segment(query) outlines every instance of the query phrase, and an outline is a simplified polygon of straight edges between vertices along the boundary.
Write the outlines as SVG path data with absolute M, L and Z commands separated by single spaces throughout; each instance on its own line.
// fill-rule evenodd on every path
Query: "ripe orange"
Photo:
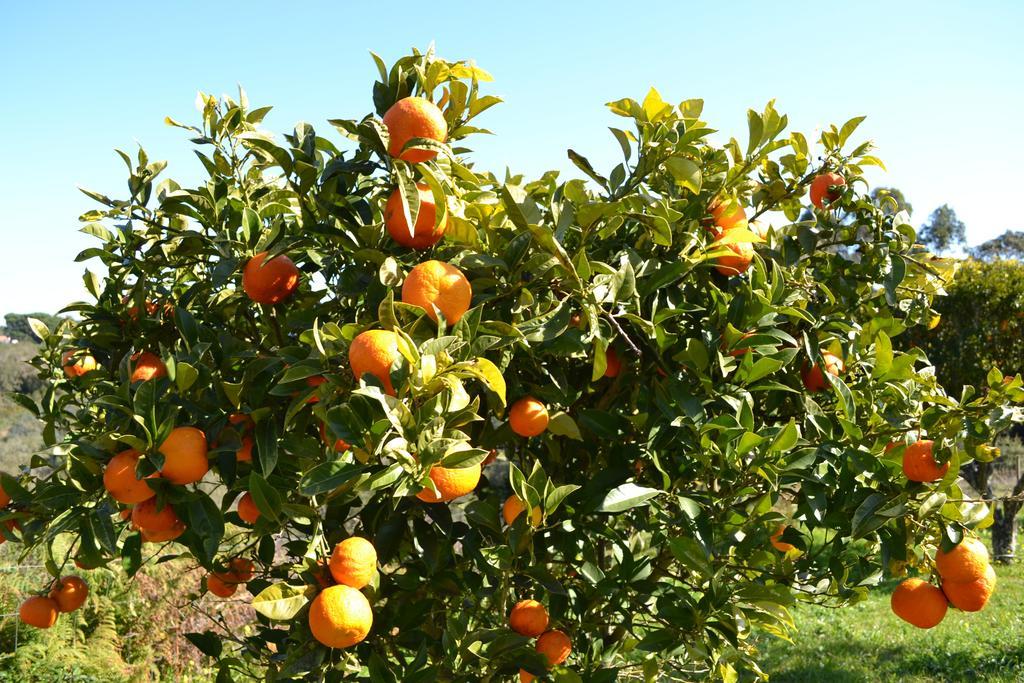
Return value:
M 166 366 L 159 356 L 147 351 L 143 351 L 133 355 L 131 359 L 135 361 L 135 366 L 130 378 L 130 382 L 148 381 L 153 379 L 157 379 L 167 376 L 167 371 Z
M 51 628 L 56 622 L 59 614 L 58 604 L 52 598 L 39 596 L 31 596 L 22 603 L 19 609 L 19 617 L 22 622 L 30 626 L 43 629 Z
M 49 597 L 54 600 L 60 612 L 66 613 L 74 611 L 83 605 L 89 592 L 86 582 L 78 576 L 68 576 L 60 579 L 50 591 Z
M 831 172 L 817 175 L 811 183 L 810 192 L 811 203 L 819 209 L 823 209 L 826 201 L 830 203 L 838 199 L 842 191 L 829 189 L 833 186 L 842 186 L 846 185 L 845 178 L 839 174 Z
M 902 463 L 903 472 L 910 481 L 923 482 L 932 482 L 942 479 L 950 468 L 949 462 L 944 463 L 940 466 L 933 457 L 933 440 L 921 440 L 906 446 L 904 451 Z
M 308 615 L 308 622 L 313 636 L 323 645 L 333 648 L 346 648 L 361 642 L 369 632 L 372 626 L 373 618 L 372 611 L 368 601 L 360 591 L 347 585 L 335 585 L 327 588 L 318 594 L 311 604 Z
M 5 492 L 3 488 L 2 483 L 0 483 L 0 509 L 7 507 L 11 501 L 10 496 Z
M 68 378 L 73 378 L 80 377 L 91 371 L 95 370 L 98 366 L 96 359 L 91 355 L 80 350 L 68 350 L 62 354 L 63 371 Z
M 224 581 L 222 577 L 217 574 L 211 574 L 206 577 L 206 587 L 209 592 L 221 598 L 228 598 L 235 594 L 238 587 L 238 583 L 228 582 Z
M 519 679 L 520 683 L 532 683 L 536 678 L 534 675 L 520 668 L 519 675 Z
M 410 248 L 421 250 L 427 249 L 436 244 L 442 237 L 447 226 L 445 220 L 435 226 L 437 220 L 436 207 L 433 194 L 428 185 L 420 183 L 416 185 L 420 202 L 414 229 L 410 230 L 403 205 L 401 195 L 397 189 L 392 192 L 385 205 L 384 214 L 385 227 L 392 239 L 400 245 Z
M 157 543 L 171 541 L 176 539 L 182 535 L 186 529 L 184 523 L 179 520 L 170 528 L 160 531 L 153 531 L 142 529 L 140 531 L 143 541 L 147 543 Z
M 786 525 L 782 525 L 771 535 L 770 540 L 771 544 L 779 551 L 785 553 L 796 548 L 792 544 L 779 540 L 787 527 Z
M 514 433 L 521 436 L 528 437 L 536 436 L 546 431 L 549 421 L 549 416 L 546 406 L 535 398 L 528 396 L 518 400 L 509 410 L 509 424 Z
M 988 565 L 984 576 L 973 581 L 965 582 L 942 581 L 942 590 L 950 602 L 957 608 L 963 611 L 972 612 L 980 611 L 987 603 L 995 588 L 997 579 L 994 569 Z
M 256 303 L 271 305 L 279 303 L 289 297 L 299 285 L 299 271 L 293 262 L 285 255 L 281 254 L 264 263 L 268 252 L 264 251 L 253 256 L 244 267 L 242 281 L 243 289 L 249 298 Z
M 476 487 L 481 476 L 482 468 L 480 463 L 469 467 L 459 468 L 446 468 L 438 466 L 432 466 L 429 475 L 440 495 L 435 494 L 430 488 L 424 488 L 417 494 L 417 498 L 427 503 L 448 502 L 472 492 Z
M 984 577 L 989 566 L 989 557 L 987 549 L 982 541 L 976 538 L 967 538 L 948 552 L 944 552 L 940 547 L 936 555 L 935 562 L 936 568 L 941 577 L 946 581 L 963 583 L 975 581 Z
M 104 486 L 113 498 L 119 502 L 131 505 L 147 500 L 155 495 L 155 491 L 149 487 L 144 479 L 139 479 L 136 473 L 136 469 L 140 458 L 140 453 L 132 448 L 121 452 L 114 456 L 106 465 L 103 476 Z
M 613 378 L 618 376 L 621 371 L 622 363 L 617 353 L 613 347 L 609 347 L 606 351 L 606 369 L 603 377 Z
M 13 532 L 16 528 L 20 528 L 19 523 L 15 520 L 8 520 L 2 524 L 9 532 Z M 0 533 L 0 546 L 7 541 L 7 537 Z
M 539 636 L 547 629 L 549 618 L 547 611 L 540 602 L 530 599 L 519 601 L 513 608 L 509 616 L 509 624 L 510 628 L 521 635 L 532 638 Z
M 132 509 L 132 524 L 137 528 L 149 534 L 157 534 L 174 530 L 182 523 L 171 504 L 166 504 L 158 510 L 156 498 L 151 498 L 135 505 Z
M 900 583 L 891 595 L 891 609 L 901 619 L 919 628 L 926 629 L 934 627 L 942 621 L 948 609 L 948 604 L 945 594 L 938 588 L 923 580 L 916 578 L 909 578 Z
M 252 462 L 252 452 L 254 441 L 251 436 L 243 436 L 241 442 L 240 448 L 236 451 L 236 462 Z
M 368 330 L 358 335 L 352 342 L 349 348 L 348 356 L 350 366 L 357 380 L 365 374 L 369 374 L 377 378 L 383 385 L 386 392 L 394 397 L 395 391 L 390 380 L 390 368 L 393 362 L 400 356 L 397 343 L 397 336 L 394 332 L 387 330 Z
M 504 521 L 508 525 L 512 525 L 516 519 L 525 509 L 525 504 L 517 495 L 512 495 L 507 498 L 503 505 L 502 513 Z M 543 517 L 541 507 L 535 506 L 531 512 L 530 524 L 534 527 L 540 526 Z
M 807 390 L 811 392 L 817 392 L 823 390 L 829 385 L 823 373 L 820 365 L 815 365 L 811 368 L 805 363 L 801 372 L 804 385 Z M 823 352 L 822 357 L 827 372 L 832 375 L 837 377 L 846 369 L 843 360 L 828 352 Z
M 746 216 L 744 208 L 737 200 L 730 198 L 724 201 L 715 200 L 709 208 L 713 221 L 713 226 L 708 226 L 716 238 L 733 227 L 746 227 Z
M 252 579 L 254 575 L 254 565 L 252 561 L 246 558 L 235 557 L 229 563 L 229 571 L 224 575 L 229 582 L 240 583 L 246 583 Z
M 305 379 L 305 384 L 309 387 L 317 387 L 327 383 L 328 380 L 322 376 L 313 376 Z M 319 403 L 320 398 L 316 393 L 312 393 L 306 401 L 307 404 Z
M 437 316 L 434 307 L 440 310 L 449 324 L 455 324 L 469 308 L 472 297 L 472 287 L 462 271 L 450 264 L 435 260 L 431 260 L 419 264 L 410 271 L 402 286 L 402 302 L 423 308 L 429 317 L 436 322 Z
M 370 583 L 376 571 L 377 555 L 373 544 L 365 538 L 354 536 L 343 540 L 335 545 L 329 561 L 329 569 L 331 574 L 336 582 L 357 589 L 361 589 Z
M 207 440 L 204 432 L 197 428 L 188 426 L 174 428 L 158 449 L 165 457 L 161 476 L 174 484 L 183 485 L 194 483 L 200 480 L 209 469 Z
M 237 511 L 240 518 L 248 524 L 255 524 L 260 516 L 260 512 L 253 499 L 251 493 L 247 492 L 239 499 L 237 506 Z
M 350 448 L 349 444 L 342 439 L 336 439 L 332 446 L 330 443 L 326 431 L 326 427 L 324 423 L 320 423 L 319 431 L 321 438 L 325 444 L 332 447 L 336 452 L 344 452 Z
M 538 638 L 535 649 L 547 658 L 549 668 L 560 664 L 566 660 L 571 652 L 571 640 L 565 633 L 559 630 L 552 630 L 545 633 Z
M 436 155 L 437 151 L 421 149 L 410 149 L 402 151 L 405 145 L 413 138 L 424 138 L 443 143 L 447 139 L 448 129 L 442 111 L 433 103 L 421 97 L 410 96 L 397 101 L 383 116 L 383 122 L 389 133 L 388 154 L 414 164 L 432 160 Z
M 749 353 L 751 349 L 748 347 L 744 347 L 736 348 L 732 350 L 728 350 L 730 346 L 723 337 L 720 348 L 732 357 L 739 357 Z M 733 345 L 740 344 L 745 340 L 755 335 L 754 332 L 748 332 L 742 334 Z
M 746 242 L 735 242 L 724 245 L 734 254 L 721 255 L 716 258 L 716 270 L 723 275 L 728 276 L 740 274 L 744 273 L 749 267 L 753 259 L 754 251 L 752 243 Z

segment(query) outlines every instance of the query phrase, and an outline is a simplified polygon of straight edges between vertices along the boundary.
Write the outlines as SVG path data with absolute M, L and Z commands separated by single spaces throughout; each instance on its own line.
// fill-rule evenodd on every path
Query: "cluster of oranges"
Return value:
M 361 537 L 352 536 L 336 544 L 328 561 L 329 574 L 335 583 L 323 589 L 312 602 L 308 614 L 308 624 L 315 639 L 326 646 L 332 648 L 346 648 L 361 642 L 372 628 L 373 616 L 370 604 L 361 590 L 371 583 L 377 570 L 377 555 L 373 543 Z
M 47 595 L 35 595 L 28 598 L 22 603 L 19 609 L 19 617 L 22 622 L 28 625 L 44 629 L 52 627 L 56 622 L 60 614 L 73 612 L 83 605 L 88 595 L 88 584 L 78 576 L 66 576 L 56 580 Z
M 212 573 L 206 577 L 206 587 L 209 592 L 221 598 L 228 598 L 235 594 L 238 588 L 252 579 L 255 574 L 255 569 L 252 561 L 245 558 L 234 558 L 228 564 L 226 570 Z
M 508 622 L 511 629 L 520 635 L 530 638 L 537 638 L 535 648 L 545 659 L 549 669 L 562 663 L 569 657 L 572 649 L 571 640 L 567 634 L 557 629 L 548 630 L 549 616 L 545 606 L 536 600 L 526 599 L 517 603 L 510 612 Z M 526 670 L 520 670 L 519 675 L 521 683 L 528 683 L 536 678 Z
M 920 578 L 909 578 L 900 583 L 891 596 L 891 609 L 898 617 L 915 626 L 926 629 L 936 626 L 943 620 L 950 604 L 963 611 L 976 612 L 984 608 L 995 588 L 996 576 L 990 564 L 987 549 L 980 540 L 969 537 L 948 551 L 938 550 L 935 559 L 935 568 L 941 578 L 941 586 L 936 586 Z

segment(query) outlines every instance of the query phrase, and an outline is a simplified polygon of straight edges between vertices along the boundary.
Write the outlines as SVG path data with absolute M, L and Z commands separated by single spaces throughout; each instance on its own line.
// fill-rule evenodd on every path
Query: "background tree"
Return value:
M 927 223 L 922 226 L 918 233 L 918 240 L 937 253 L 943 253 L 955 248 L 962 246 L 966 243 L 965 224 L 957 218 L 956 213 L 947 203 L 933 211 Z
M 975 258 L 989 261 L 1003 259 L 1009 259 L 1024 260 L 1024 232 L 1009 230 L 1001 235 L 985 242 L 972 249 L 971 253 Z
M 897 188 L 887 187 L 878 187 L 871 190 L 870 195 L 871 199 L 881 208 L 884 213 L 890 214 L 894 214 L 900 211 L 906 211 L 908 215 L 912 215 L 913 211 L 913 207 L 906 199 L 902 191 Z
M 889 570 L 931 576 L 934 550 L 951 549 L 988 517 L 986 505 L 965 495 L 955 466 L 932 482 L 907 481 L 901 463 L 906 444 L 931 440 L 930 465 L 991 457 L 990 441 L 1021 416 L 1022 383 L 993 376 L 978 395 L 947 396 L 920 350 L 894 348 L 893 338 L 929 321 L 952 266 L 917 246 L 905 213 L 888 215 L 859 191 L 867 165 L 877 165 L 870 143 L 853 141 L 861 117 L 825 129 L 814 148 L 772 105 L 749 113 L 746 138 L 715 145 L 699 99 L 670 104 L 657 91 L 609 103 L 623 160 L 604 173 L 574 150 L 569 157 L 588 179 L 497 177 L 463 158 L 478 115 L 499 101 L 479 91 L 488 75 L 473 65 L 416 53 L 387 68 L 380 60 L 371 116 L 330 121 L 342 140 L 304 123 L 277 139 L 259 126 L 269 108 L 202 95 L 202 122 L 185 128 L 208 175 L 194 188 L 159 179 L 165 164 L 121 154 L 130 171 L 126 198 L 87 193 L 103 207 L 82 217 L 108 275 L 85 275 L 92 299 L 67 308 L 78 316 L 48 330 L 34 365 L 48 386 L 42 400 L 20 399 L 42 422 L 55 470 L 38 454 L 20 476 L 0 478 L 13 502 L 0 519 L 21 524 L 13 539 L 44 550 L 55 578 L 73 559 L 88 567 L 118 562 L 132 574 L 148 563 L 185 554 L 209 575 L 182 606 L 205 590 L 229 596 L 245 584 L 258 617 L 243 639 L 224 623 L 188 637 L 219 663 L 221 679 L 467 681 L 549 678 L 568 682 L 713 677 L 736 681 L 738 670 L 757 671 L 751 630 L 786 633 L 797 599 L 837 606 L 856 601 Z M 746 220 L 776 210 L 795 222 L 811 195 L 812 219 L 753 233 Z M 508 619 L 525 598 L 541 602 L 551 619 Z M 57 538 L 71 540 L 68 554 L 53 550 Z
M 46 313 L 31 313 L 27 314 L 9 313 L 5 316 L 5 326 L 0 329 L 1 333 L 19 341 L 41 341 L 32 329 L 29 322 L 30 318 L 37 319 L 50 329 L 54 328 L 59 321 L 59 317 Z

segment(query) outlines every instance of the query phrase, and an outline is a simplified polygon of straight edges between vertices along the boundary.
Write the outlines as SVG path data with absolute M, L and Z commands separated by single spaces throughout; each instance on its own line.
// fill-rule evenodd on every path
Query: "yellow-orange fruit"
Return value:
M 299 284 L 299 271 L 290 258 L 282 254 L 265 262 L 268 252 L 264 251 L 255 255 L 247 263 L 243 271 L 242 283 L 244 292 L 253 302 L 270 305 L 277 304 L 291 296 Z
M 795 548 L 792 544 L 779 540 L 787 527 L 786 525 L 781 526 L 771 535 L 770 540 L 771 544 L 779 551 L 785 553 Z
M 538 400 L 530 396 L 519 399 L 509 410 L 509 424 L 514 433 L 521 436 L 528 437 L 536 436 L 546 431 L 549 421 L 549 416 L 546 406 Z
M 942 590 L 952 605 L 962 611 L 973 612 L 979 611 L 984 608 L 995 589 L 997 579 L 994 569 L 989 565 L 984 576 L 973 581 L 964 582 L 942 581 Z
M 253 499 L 251 493 L 247 492 L 239 499 L 237 506 L 237 511 L 240 518 L 248 524 L 255 524 L 260 516 L 260 512 Z
M 372 628 L 373 617 L 371 608 L 363 593 L 347 585 L 334 585 L 325 589 L 318 594 L 311 604 L 308 615 L 308 622 L 313 636 L 323 645 L 333 648 L 346 648 L 361 642 Z
M 989 555 L 984 543 L 975 538 L 967 538 L 948 552 L 944 552 L 941 548 L 937 552 L 935 560 L 936 568 L 943 580 L 953 582 L 970 582 L 983 578 L 989 566 Z
M 518 602 L 511 611 L 509 617 L 509 625 L 512 630 L 524 636 L 532 638 L 542 635 L 548 627 L 549 616 L 544 605 L 535 600 L 527 599 Z
M 420 203 L 413 231 L 410 229 L 400 193 L 397 189 L 392 192 L 385 205 L 384 214 L 385 227 L 393 240 L 403 246 L 420 250 L 428 249 L 437 243 L 442 238 L 447 226 L 446 218 L 436 225 L 437 219 L 436 206 L 433 194 L 426 184 L 416 184 Z
M 50 591 L 49 597 L 54 600 L 60 612 L 67 613 L 74 611 L 83 605 L 89 592 L 86 582 L 78 576 L 67 576 L 60 579 Z
M 507 525 L 512 525 L 516 519 L 525 509 L 525 504 L 517 495 L 512 495 L 507 498 L 503 505 L 502 512 L 503 519 Z M 536 527 L 540 526 L 543 516 L 540 506 L 536 506 L 531 510 L 530 522 L 531 526 Z
M 398 349 L 397 336 L 394 332 L 387 330 L 369 330 L 359 334 L 352 342 L 349 349 L 348 356 L 350 367 L 357 380 L 365 374 L 369 374 L 377 378 L 383 385 L 386 392 L 390 395 L 396 395 L 390 379 L 390 368 L 392 364 L 400 355 Z
M 160 543 L 174 540 L 181 536 L 186 530 L 184 523 L 178 520 L 171 528 L 157 531 L 153 531 L 142 529 L 139 531 L 144 542 L 149 543 Z
M 147 500 L 155 495 L 155 491 L 149 487 L 145 480 L 137 477 L 136 469 L 140 458 L 140 453 L 132 448 L 121 452 L 114 456 L 106 465 L 103 478 L 104 486 L 113 498 L 119 502 L 131 505 Z
M 373 544 L 365 538 L 354 536 L 343 540 L 334 546 L 329 562 L 329 571 L 336 582 L 357 589 L 361 589 L 370 583 L 376 571 L 377 561 L 377 555 Z
M 383 117 L 383 122 L 389 133 L 388 153 L 393 157 L 412 163 L 419 163 L 431 160 L 436 156 L 437 151 L 422 149 L 409 149 L 402 151 L 406 144 L 414 138 L 424 138 L 443 143 L 448 135 L 447 123 L 441 110 L 426 98 L 411 96 L 400 100 L 390 107 Z
M 422 308 L 430 318 L 436 322 L 438 318 L 434 308 L 439 309 L 449 324 L 456 324 L 469 308 L 472 297 L 472 287 L 460 269 L 447 263 L 435 260 L 430 260 L 419 264 L 410 271 L 402 286 L 402 302 Z
M 130 377 L 130 382 L 147 381 L 164 377 L 168 374 L 166 366 L 159 356 L 147 351 L 143 351 L 132 356 L 132 359 L 135 363 L 133 371 Z
M 175 484 L 182 485 L 194 483 L 200 480 L 209 469 L 207 440 L 203 431 L 194 427 L 175 427 L 158 449 L 164 456 L 164 463 L 160 476 Z
M 926 629 L 934 627 L 942 621 L 948 609 L 947 599 L 942 590 L 919 578 L 909 578 L 900 583 L 891 595 L 891 609 L 897 616 L 916 627 Z
M 728 276 L 740 274 L 744 273 L 749 267 L 753 259 L 754 251 L 752 243 L 746 242 L 732 242 L 725 245 L 733 254 L 726 254 L 716 257 L 716 270 L 723 275 Z
M 845 186 L 846 182 L 844 177 L 836 173 L 825 173 L 817 176 L 813 179 L 810 189 L 810 197 L 812 204 L 819 209 L 823 209 L 825 200 L 830 203 L 841 196 L 841 190 L 831 190 L 831 186 Z
M 85 374 L 96 369 L 98 366 L 96 359 L 91 355 L 81 351 L 75 350 L 67 350 L 62 356 L 63 370 L 66 376 L 70 378 L 80 377 Z
M 43 629 L 51 628 L 56 622 L 59 614 L 57 603 L 49 597 L 33 596 L 26 599 L 19 607 L 19 619 L 27 625 Z
M 236 583 L 245 583 L 251 580 L 254 575 L 254 565 L 252 561 L 246 558 L 233 558 L 229 563 L 229 567 L 228 571 L 225 575 L 226 581 Z
M 206 587 L 209 592 L 221 598 L 227 598 L 232 596 L 237 590 L 238 584 L 224 581 L 218 574 L 211 574 L 206 577 Z
M 0 484 L 0 509 L 5 508 L 11 501 L 10 497 L 4 490 L 1 481 Z
M 480 463 L 469 467 L 459 468 L 446 468 L 438 466 L 432 466 L 429 475 L 440 495 L 435 494 L 430 488 L 424 488 L 417 494 L 417 498 L 427 503 L 448 502 L 472 492 L 476 487 L 481 476 L 482 468 Z
M 905 475 L 909 480 L 919 482 L 932 482 L 942 479 L 949 470 L 949 462 L 944 463 L 940 466 L 935 460 L 933 454 L 933 440 L 921 440 L 906 446 L 904 451 L 902 463 L 902 468 Z
M 715 200 L 709 209 L 712 217 L 713 223 L 709 228 L 716 238 L 733 227 L 748 227 L 744 207 L 736 199 L 728 199 L 724 201 Z
M 239 447 L 236 452 L 236 462 L 252 462 L 252 452 L 254 441 L 251 436 L 243 436 Z
M 151 498 L 135 505 L 132 509 L 132 523 L 134 527 L 150 534 L 171 531 L 182 523 L 171 504 L 165 504 L 162 508 L 158 509 L 156 498 Z
M 534 675 L 520 668 L 519 675 L 519 679 L 520 683 L 532 683 L 536 678 Z
M 559 630 L 552 630 L 545 633 L 538 638 L 535 649 L 547 658 L 549 668 L 561 664 L 567 659 L 571 652 L 571 640 L 565 633 Z
M 824 390 L 828 385 L 828 383 L 819 364 L 812 366 L 808 366 L 806 362 L 801 372 L 802 376 L 802 380 L 806 389 L 811 392 L 816 392 Z M 843 360 L 828 352 L 823 352 L 822 357 L 827 372 L 832 375 L 837 377 L 846 369 Z

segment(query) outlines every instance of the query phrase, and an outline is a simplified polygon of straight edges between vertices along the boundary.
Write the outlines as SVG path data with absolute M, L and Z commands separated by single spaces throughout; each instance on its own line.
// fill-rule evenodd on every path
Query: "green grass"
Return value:
M 941 624 L 930 630 L 920 630 L 901 621 L 891 613 L 889 606 L 890 593 L 896 582 L 876 589 L 866 602 L 840 609 L 831 609 L 808 605 L 796 609 L 794 616 L 799 630 L 790 642 L 762 637 L 763 670 L 770 675 L 773 683 L 813 682 L 843 683 L 856 681 L 901 682 L 946 681 L 1024 681 L 1024 564 L 996 565 L 998 582 L 995 594 L 982 612 L 970 614 L 951 609 Z

